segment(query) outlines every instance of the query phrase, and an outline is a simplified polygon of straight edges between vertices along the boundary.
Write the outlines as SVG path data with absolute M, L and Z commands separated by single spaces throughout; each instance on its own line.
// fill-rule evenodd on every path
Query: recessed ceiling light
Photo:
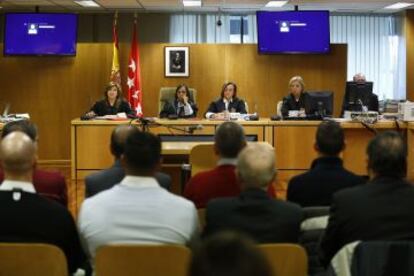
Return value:
M 285 5 L 288 1 L 270 1 L 264 6 L 267 7 L 281 7 Z
M 89 0 L 82 0 L 80 1 L 73 1 L 76 3 L 84 7 L 100 7 L 96 2 Z
M 399 2 L 394 4 L 384 7 L 386 8 L 383 9 L 401 9 L 414 5 L 414 3 Z
M 201 7 L 201 0 L 183 0 L 183 5 L 187 7 Z

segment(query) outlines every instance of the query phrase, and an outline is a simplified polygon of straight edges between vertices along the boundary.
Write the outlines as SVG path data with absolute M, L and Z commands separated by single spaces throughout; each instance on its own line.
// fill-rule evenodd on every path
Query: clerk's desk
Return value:
M 310 166 L 313 159 L 317 157 L 314 147 L 315 133 L 320 121 L 274 121 L 264 118 L 257 121 L 241 121 L 245 131 L 246 135 L 256 135 L 258 141 L 264 141 L 274 146 L 278 171 L 277 189 L 285 190 L 290 178 L 307 170 Z M 113 128 L 120 124 L 128 124 L 130 121 L 103 121 L 99 120 L 83 121 L 76 119 L 71 122 L 71 131 L 72 179 L 82 179 L 88 174 L 112 166 L 113 158 L 109 151 L 110 137 Z M 345 167 L 358 174 L 366 175 L 366 147 L 369 141 L 375 134 L 358 122 L 341 122 L 345 132 L 346 147 L 342 155 Z M 160 126 L 149 127 L 149 131 L 155 134 L 166 135 L 183 134 L 183 132 L 172 128 L 183 128 L 196 125 L 202 125 L 203 129 L 194 131 L 192 136 L 203 135 L 213 135 L 217 126 L 222 123 L 221 121 L 199 120 L 164 120 L 160 119 L 155 121 Z M 163 170 L 170 172 L 173 167 L 179 169 L 181 163 L 185 161 L 192 147 L 201 142 L 164 142 L 162 151 L 163 157 Z M 408 136 L 414 138 L 414 123 L 406 123 L 390 121 L 382 121 L 370 126 L 377 131 L 392 130 L 399 129 L 404 132 L 408 130 Z M 411 168 L 410 164 L 414 164 L 414 151 L 409 143 L 409 177 L 413 178 L 414 172 Z M 133 125 L 141 125 L 133 121 Z

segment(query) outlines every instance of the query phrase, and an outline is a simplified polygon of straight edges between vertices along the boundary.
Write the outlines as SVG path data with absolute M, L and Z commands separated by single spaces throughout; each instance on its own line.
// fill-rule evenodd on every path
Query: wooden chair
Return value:
M 308 262 L 306 253 L 303 247 L 295 244 L 263 244 L 258 246 L 264 252 L 270 263 L 273 271 L 273 275 L 282 276 L 307 276 Z
M 191 165 L 191 176 L 193 176 L 199 172 L 212 169 L 216 166 L 219 158 L 215 153 L 214 150 L 214 144 L 201 144 L 193 147 L 190 152 L 189 161 Z
M 10 275 L 23 276 L 27 275 L 36 276 L 42 276 L 46 275 L 51 276 L 64 276 L 68 275 L 68 271 L 66 258 L 61 249 L 53 245 L 45 244 L 14 243 L 13 243 L 0 243 L 0 275 Z
M 99 248 L 96 255 L 95 266 L 96 276 L 115 276 L 119 275 L 128 276 L 162 276 L 166 275 L 173 276 L 186 276 L 191 254 L 189 249 L 183 246 L 177 245 L 108 245 Z

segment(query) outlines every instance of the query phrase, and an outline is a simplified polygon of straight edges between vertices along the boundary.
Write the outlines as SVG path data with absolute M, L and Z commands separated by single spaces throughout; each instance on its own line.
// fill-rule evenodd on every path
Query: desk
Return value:
M 290 178 L 307 170 L 310 166 L 313 159 L 318 156 L 314 148 L 315 133 L 320 121 L 272 121 L 265 118 L 258 121 L 246 121 L 240 122 L 243 126 L 247 135 L 256 135 L 259 141 L 264 141 L 274 146 L 276 157 L 276 165 L 279 171 L 277 185 L 279 190 L 286 190 L 288 182 Z M 130 123 L 123 121 L 82 121 L 76 118 L 71 125 L 72 179 L 82 179 L 88 174 L 111 166 L 113 159 L 109 149 L 111 131 L 116 125 Z M 341 122 L 345 132 L 346 147 L 342 155 L 345 167 L 358 174 L 366 175 L 366 158 L 365 153 L 367 144 L 375 134 L 357 122 Z M 195 131 L 193 135 L 213 135 L 217 126 L 222 123 L 221 121 L 199 120 L 156 120 L 158 126 L 150 127 L 149 131 L 155 134 L 183 134 L 183 132 L 168 127 L 182 128 L 193 125 L 202 125 L 203 129 Z M 164 142 L 162 151 L 164 158 L 163 166 L 170 174 L 173 169 L 178 169 L 182 163 L 188 160 L 188 154 L 193 146 L 200 143 L 212 143 L 210 142 Z M 408 128 L 408 141 L 412 141 L 414 134 L 414 123 L 396 123 L 392 121 L 377 122 L 371 127 L 377 131 L 394 130 L 400 128 L 403 132 Z M 414 149 L 409 142 L 409 177 L 414 177 L 414 154 Z

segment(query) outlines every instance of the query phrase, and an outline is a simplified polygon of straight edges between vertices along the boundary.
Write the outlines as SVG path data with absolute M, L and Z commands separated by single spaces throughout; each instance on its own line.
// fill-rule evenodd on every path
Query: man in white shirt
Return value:
M 86 242 L 88 251 L 91 257 L 95 257 L 96 249 L 102 245 L 113 244 L 188 244 L 197 232 L 198 228 L 198 221 L 197 212 L 192 202 L 172 194 L 160 187 L 153 175 L 160 165 L 161 153 L 161 140 L 152 134 L 142 132 L 132 127 L 126 141 L 124 153 L 121 157 L 121 163 L 126 173 L 125 177 L 119 184 L 84 201 L 79 214 L 79 227 L 82 238 Z

